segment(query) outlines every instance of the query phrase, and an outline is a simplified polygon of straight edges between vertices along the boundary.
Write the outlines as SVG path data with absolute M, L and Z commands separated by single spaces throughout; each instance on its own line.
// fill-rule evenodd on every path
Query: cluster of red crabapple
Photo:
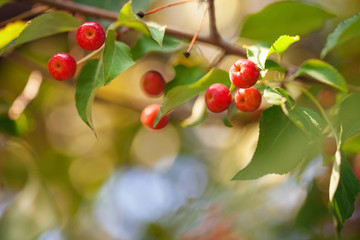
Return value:
M 259 77 L 259 71 L 255 64 L 249 60 L 245 59 L 240 59 L 229 69 L 229 76 L 233 85 L 239 88 L 236 92 L 234 98 L 235 106 L 240 110 L 244 112 L 250 112 L 258 109 L 261 103 L 261 93 L 253 86 L 257 81 Z M 77 29 L 76 40 L 80 47 L 89 51 L 97 50 L 104 44 L 106 36 L 104 29 L 99 23 L 93 22 L 85 22 Z M 73 56 L 67 53 L 62 52 L 56 54 L 51 57 L 48 63 L 48 71 L 57 81 L 64 81 L 72 78 L 76 71 L 77 64 Z M 224 85 L 219 83 L 215 83 L 208 88 L 205 95 L 205 100 L 207 107 L 211 112 L 218 113 L 227 109 L 232 101 L 232 96 L 230 90 Z M 142 87 L 144 91 L 148 96 L 155 97 L 162 95 L 165 87 L 165 80 L 159 72 L 155 71 L 148 71 L 142 78 Z M 143 109 L 141 116 L 141 123 L 151 129 L 162 129 L 168 124 L 169 118 L 168 113 L 160 120 L 156 126 L 153 125 L 158 112 L 160 109 L 160 104 L 151 104 Z
M 259 78 L 260 72 L 256 65 L 251 61 L 247 59 L 240 59 L 231 66 L 229 73 L 230 80 L 233 85 L 238 88 L 234 96 L 235 107 L 244 112 L 251 112 L 257 110 L 261 103 L 261 93 L 254 87 L 253 87 Z M 232 96 L 230 90 L 224 85 L 219 83 L 215 83 L 208 88 L 205 95 L 205 103 L 210 112 L 218 113 L 222 112 L 228 108 L 232 100 Z M 150 96 L 160 96 L 164 89 L 165 82 L 160 73 L 153 71 L 149 71 L 142 77 L 142 86 L 145 92 Z M 144 109 L 141 115 L 141 122 L 146 126 L 152 129 L 160 129 L 166 126 L 170 118 L 166 114 L 154 128 L 153 124 L 160 107 L 158 104 L 152 104 Z
M 254 111 L 258 109 L 261 103 L 261 95 L 259 91 L 254 87 L 253 87 L 259 78 L 260 72 L 256 65 L 251 61 L 247 59 L 240 59 L 233 64 L 229 70 L 229 74 L 230 80 L 233 85 L 238 88 L 234 96 L 234 102 L 236 107 L 240 110 L 244 112 L 250 112 Z M 232 96 L 230 90 L 224 85 L 219 83 L 215 83 L 208 88 L 205 95 L 205 100 L 207 107 L 211 112 L 218 113 L 226 110 L 229 106 L 232 100 Z
M 105 32 L 103 28 L 99 23 L 95 22 L 85 22 L 77 29 L 76 40 L 80 47 L 86 50 L 91 51 L 99 49 L 103 45 L 105 41 L 106 36 Z M 64 81 L 72 78 L 76 71 L 77 64 L 73 56 L 67 53 L 62 52 L 56 54 L 51 57 L 48 63 L 48 70 L 51 75 L 55 79 L 59 81 Z

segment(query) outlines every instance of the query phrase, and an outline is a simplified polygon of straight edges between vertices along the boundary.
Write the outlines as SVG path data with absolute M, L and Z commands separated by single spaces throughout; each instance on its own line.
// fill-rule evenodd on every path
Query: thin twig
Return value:
M 94 51 L 93 51 L 81 59 L 77 61 L 77 65 L 81 64 L 86 61 L 90 59 L 96 55 L 101 51 L 103 50 L 105 45 L 104 45 L 98 49 Z
M 170 4 L 165 5 L 155 9 L 149 11 L 144 13 L 145 12 L 140 11 L 136 14 L 141 18 L 143 18 L 145 16 L 159 11 L 170 7 L 183 4 L 195 1 L 196 0 L 186 0 L 182 1 Z
M 204 12 L 203 16 L 199 25 L 193 37 L 188 49 L 184 54 L 187 59 L 190 55 L 190 52 L 199 34 L 205 18 L 205 16 L 209 9 L 209 8 L 208 6 Z

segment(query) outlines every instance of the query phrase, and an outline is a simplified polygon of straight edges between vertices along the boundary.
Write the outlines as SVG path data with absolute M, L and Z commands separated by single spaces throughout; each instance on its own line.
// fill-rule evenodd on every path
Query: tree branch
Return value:
M 209 13 L 210 31 L 210 36 L 215 39 L 219 39 L 221 38 L 218 32 L 216 24 L 215 9 L 214 0 L 208 0 L 209 8 Z
M 73 13 L 78 12 L 87 15 L 112 21 L 116 21 L 118 17 L 118 13 L 98 8 L 76 3 L 69 1 L 42 0 L 22 0 L 28 2 L 41 3 L 55 8 L 69 11 Z M 245 58 L 246 54 L 245 50 L 228 42 L 221 38 L 217 31 L 216 26 L 215 20 L 214 5 L 213 6 L 214 0 L 209 0 L 210 14 L 210 36 L 202 36 L 200 35 L 197 37 L 197 41 L 212 45 L 216 47 L 221 48 L 226 54 L 239 56 Z M 189 40 L 193 39 L 193 34 L 184 32 L 169 28 L 166 29 L 166 34 L 172 36 Z

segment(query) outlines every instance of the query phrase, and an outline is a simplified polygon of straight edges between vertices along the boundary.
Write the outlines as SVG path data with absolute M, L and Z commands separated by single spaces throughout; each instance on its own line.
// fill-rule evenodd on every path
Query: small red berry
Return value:
M 335 155 L 335 154 L 337 150 L 337 146 L 335 138 L 331 137 L 326 137 L 328 138 L 325 138 L 322 144 L 322 150 L 323 154 L 327 156 L 331 156 Z
M 331 107 L 335 105 L 336 101 L 336 96 L 335 92 L 329 89 L 322 89 L 318 94 L 317 99 L 321 106 L 326 109 Z
M 160 110 L 160 105 L 158 104 L 151 104 L 144 108 L 141 114 L 141 121 L 144 126 L 146 126 L 151 129 L 156 129 L 156 130 L 164 128 L 168 123 L 169 119 L 169 117 L 170 116 L 166 115 L 162 118 L 160 120 L 156 126 L 155 127 L 153 126 L 154 122 L 159 110 Z
M 215 113 L 219 113 L 225 110 L 229 107 L 232 98 L 229 89 L 224 85 L 219 83 L 215 83 L 210 86 L 207 90 L 205 94 L 205 100 L 207 107 L 210 111 Z
M 48 70 L 50 74 L 51 74 L 53 78 L 59 81 L 62 81 L 70 79 L 75 74 L 76 70 L 77 64 L 75 60 L 70 54 L 61 52 L 54 55 L 49 59 L 48 66 Z
M 165 85 L 165 81 L 161 74 L 159 72 L 155 71 L 148 71 L 143 75 L 141 83 L 143 89 L 146 94 L 151 97 L 156 97 L 161 95 L 164 91 Z
M 261 103 L 261 95 L 259 91 L 255 88 L 253 87 L 249 87 L 251 88 L 239 89 L 237 90 L 234 97 L 235 106 L 240 110 L 244 112 L 250 112 L 254 111 L 260 107 Z
M 247 59 L 241 59 L 237 61 L 231 66 L 231 67 L 229 71 L 229 76 L 232 83 L 234 85 L 239 88 L 248 88 L 252 86 L 256 83 L 259 78 L 260 73 L 259 70 L 255 64 L 251 61 Z
M 76 39 L 81 48 L 85 49 L 90 51 L 95 50 L 101 47 L 105 41 L 106 35 L 103 28 L 99 23 L 95 22 L 84 22 L 78 29 L 76 35 Z

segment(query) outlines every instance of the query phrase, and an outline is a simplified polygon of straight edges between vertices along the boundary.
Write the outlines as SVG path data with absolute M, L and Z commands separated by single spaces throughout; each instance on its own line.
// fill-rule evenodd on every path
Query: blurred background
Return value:
M 54 54 L 61 51 L 69 52 L 78 60 L 88 54 L 77 46 L 74 32 L 55 35 L 25 44 L 0 58 L 0 239 L 26 239 L 49 240 L 84 239 L 92 240 L 175 239 L 188 240 L 315 239 L 334 239 L 335 231 L 331 215 L 328 209 L 328 183 L 331 169 L 323 166 L 320 153 L 309 165 L 297 169 L 290 175 L 269 175 L 253 181 L 231 181 L 232 177 L 250 161 L 257 142 L 259 113 L 242 115 L 232 129 L 224 126 L 222 119 L 225 115 L 208 113 L 208 118 L 199 126 L 183 128 L 180 123 L 191 115 L 193 101 L 182 106 L 171 113 L 172 121 L 164 130 L 154 132 L 143 127 L 140 122 L 140 111 L 150 103 L 162 103 L 162 98 L 148 98 L 140 88 L 140 78 L 147 70 L 156 70 L 162 73 L 166 81 L 170 81 L 178 74 L 203 74 L 211 63 L 219 55 L 219 50 L 200 43 L 196 43 L 191 60 L 185 59 L 181 54 L 189 43 L 182 43 L 174 52 L 150 53 L 138 60 L 136 64 L 123 73 L 108 86 L 101 88 L 96 97 L 93 108 L 93 116 L 98 138 L 93 133 L 81 120 L 76 111 L 74 95 L 75 81 L 59 82 L 51 78 L 46 69 L 48 59 Z M 339 22 L 350 17 L 360 10 L 359 0 L 313 0 L 336 15 L 322 29 L 294 44 L 284 57 L 284 61 L 297 65 L 309 58 L 318 58 L 327 36 Z M 268 0 L 216 0 L 216 14 L 219 30 L 222 36 L 230 41 L 236 41 L 244 17 L 261 9 L 274 1 Z M 148 20 L 190 33 L 195 32 L 205 7 L 195 2 L 171 8 L 149 16 Z M 340 49 L 336 50 L 326 59 L 343 73 L 347 81 L 359 86 L 360 62 L 360 38 L 356 38 Z M 29 13 L 24 21 L 48 9 L 43 5 L 24 2 L 10 2 L 0 7 L 0 19 L 3 23 L 22 13 Z M 358 201 L 354 216 L 346 222 L 343 234 L 344 239 L 360 239 L 360 206 Z M 118 12 L 126 1 L 120 0 L 74 0 L 76 2 Z M 133 0 L 135 11 L 150 9 L 176 1 L 150 0 Z M 119 39 L 133 47 L 139 34 L 131 31 Z M 355 170 L 360 176 L 360 156 L 354 152 L 350 159 Z M 238 57 L 227 56 L 218 67 L 227 70 Z M 95 20 L 108 27 L 110 21 L 76 14 L 80 20 Z M 208 33 L 207 18 L 200 34 Z M 5 39 L 3 30 L 6 24 L 1 24 L 0 36 Z

